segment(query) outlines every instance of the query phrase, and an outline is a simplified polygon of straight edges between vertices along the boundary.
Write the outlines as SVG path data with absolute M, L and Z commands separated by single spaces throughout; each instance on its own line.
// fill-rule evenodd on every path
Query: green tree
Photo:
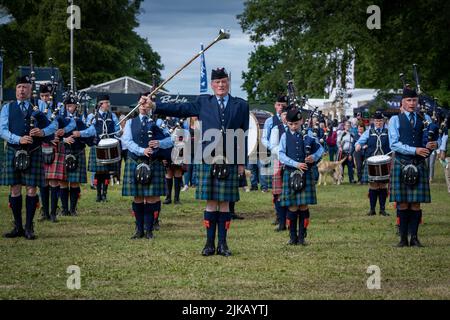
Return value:
M 251 54 L 248 71 L 244 73 L 245 82 L 243 86 L 251 99 L 260 96 L 274 96 L 279 89 L 279 84 L 271 86 L 266 85 L 284 70 L 290 69 L 293 73 L 295 82 L 300 90 L 314 96 L 323 96 L 325 84 L 331 80 L 335 83 L 339 78 L 341 87 L 345 84 L 348 65 L 353 55 L 356 59 L 355 74 L 356 86 L 386 89 L 400 87 L 398 73 L 403 72 L 412 80 L 411 67 L 413 63 L 419 64 L 423 88 L 428 92 L 439 90 L 450 91 L 450 60 L 448 56 L 450 39 L 447 35 L 449 24 L 450 3 L 434 0 L 391 1 L 383 0 L 368 1 L 362 0 L 345 0 L 341 1 L 329 0 L 248 0 L 245 4 L 244 12 L 238 16 L 243 31 L 249 33 L 252 41 L 257 44 L 257 49 Z M 369 16 L 366 12 L 369 5 L 378 5 L 381 10 L 381 29 L 368 30 L 366 23 Z M 271 42 L 271 46 L 263 45 L 267 42 Z
M 142 0 L 80 0 L 75 3 L 81 10 L 81 30 L 74 30 L 74 52 L 75 68 L 74 72 L 77 78 L 78 88 L 87 87 L 93 84 L 113 79 L 124 75 L 128 75 L 150 84 L 153 72 L 160 78 L 160 71 L 163 67 L 160 61 L 160 56 L 152 49 L 147 40 L 139 36 L 134 30 L 138 25 L 137 16 L 140 12 L 140 7 Z M 70 70 L 70 32 L 65 23 L 69 16 L 66 11 L 68 5 L 66 0 L 26 0 L 22 1 L 0 0 L 0 5 L 11 18 L 9 22 L 0 26 L 0 46 L 4 46 L 7 51 L 5 64 L 7 68 L 5 72 L 7 80 L 7 85 L 13 83 L 16 69 L 20 65 L 28 65 L 28 51 L 32 49 L 35 53 L 35 65 L 40 66 L 46 66 L 48 57 L 53 57 L 56 65 L 60 68 L 64 78 L 68 83 Z

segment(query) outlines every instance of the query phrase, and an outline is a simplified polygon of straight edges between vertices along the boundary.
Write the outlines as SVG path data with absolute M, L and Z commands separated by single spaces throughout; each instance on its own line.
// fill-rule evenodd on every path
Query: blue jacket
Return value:
M 243 133 L 247 133 L 249 126 L 249 107 L 246 101 L 240 98 L 230 96 L 224 110 L 222 115 L 216 95 L 201 95 L 192 103 L 181 103 L 177 104 L 156 102 L 155 113 L 175 117 L 185 118 L 193 116 L 197 116 L 201 122 L 202 134 L 202 144 L 203 150 L 216 139 L 213 137 L 205 137 L 205 133 L 211 129 L 221 130 L 234 129 L 232 130 L 242 129 Z M 234 154 L 234 164 L 246 164 L 248 159 L 247 152 L 247 139 L 238 144 L 235 137 L 233 146 Z

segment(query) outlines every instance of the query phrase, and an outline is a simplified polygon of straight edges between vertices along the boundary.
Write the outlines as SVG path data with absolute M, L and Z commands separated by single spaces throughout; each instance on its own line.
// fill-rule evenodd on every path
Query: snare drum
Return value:
M 112 164 L 121 161 L 121 151 L 120 144 L 119 140 L 112 138 L 107 138 L 99 141 L 98 145 L 96 147 L 96 159 L 98 164 L 104 164 L 102 165 Z
M 263 129 L 265 121 L 269 118 L 273 116 L 273 114 L 269 112 L 262 110 L 254 110 L 250 112 L 249 117 L 248 143 L 248 156 L 252 155 L 257 153 L 258 149 L 258 145 L 260 141 L 262 135 L 261 130 Z
M 384 155 L 378 155 L 367 158 L 368 172 L 368 178 L 369 182 L 389 183 L 389 181 L 391 162 L 391 157 Z

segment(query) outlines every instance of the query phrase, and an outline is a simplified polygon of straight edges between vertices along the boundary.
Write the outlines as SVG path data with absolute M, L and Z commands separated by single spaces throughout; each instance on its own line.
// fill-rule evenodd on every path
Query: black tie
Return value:
M 142 127 L 145 128 L 147 124 L 148 118 L 147 116 L 143 116 L 142 119 Z
M 102 119 L 105 120 L 106 120 L 106 118 L 107 114 L 105 113 L 102 114 Z
M 20 103 L 20 107 L 23 114 L 25 117 L 28 113 L 28 111 L 25 106 L 25 104 L 23 101 Z
M 224 103 L 224 99 L 222 98 L 219 99 L 219 104 L 222 112 L 223 112 L 225 107 Z
M 409 117 L 410 117 L 409 121 L 410 120 L 411 127 L 414 127 L 414 113 L 410 113 Z

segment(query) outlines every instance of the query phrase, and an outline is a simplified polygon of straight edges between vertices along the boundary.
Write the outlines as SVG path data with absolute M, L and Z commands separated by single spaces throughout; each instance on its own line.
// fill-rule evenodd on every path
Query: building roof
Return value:
M 91 92 L 95 92 L 99 93 L 102 92 L 106 92 L 112 94 L 112 93 L 135 94 L 139 94 L 145 92 L 151 91 L 152 86 L 136 79 L 126 76 L 124 76 L 119 78 L 109 81 L 95 85 L 92 85 L 88 88 L 82 89 L 81 91 Z M 163 90 L 159 91 L 163 93 L 168 94 L 168 92 Z

